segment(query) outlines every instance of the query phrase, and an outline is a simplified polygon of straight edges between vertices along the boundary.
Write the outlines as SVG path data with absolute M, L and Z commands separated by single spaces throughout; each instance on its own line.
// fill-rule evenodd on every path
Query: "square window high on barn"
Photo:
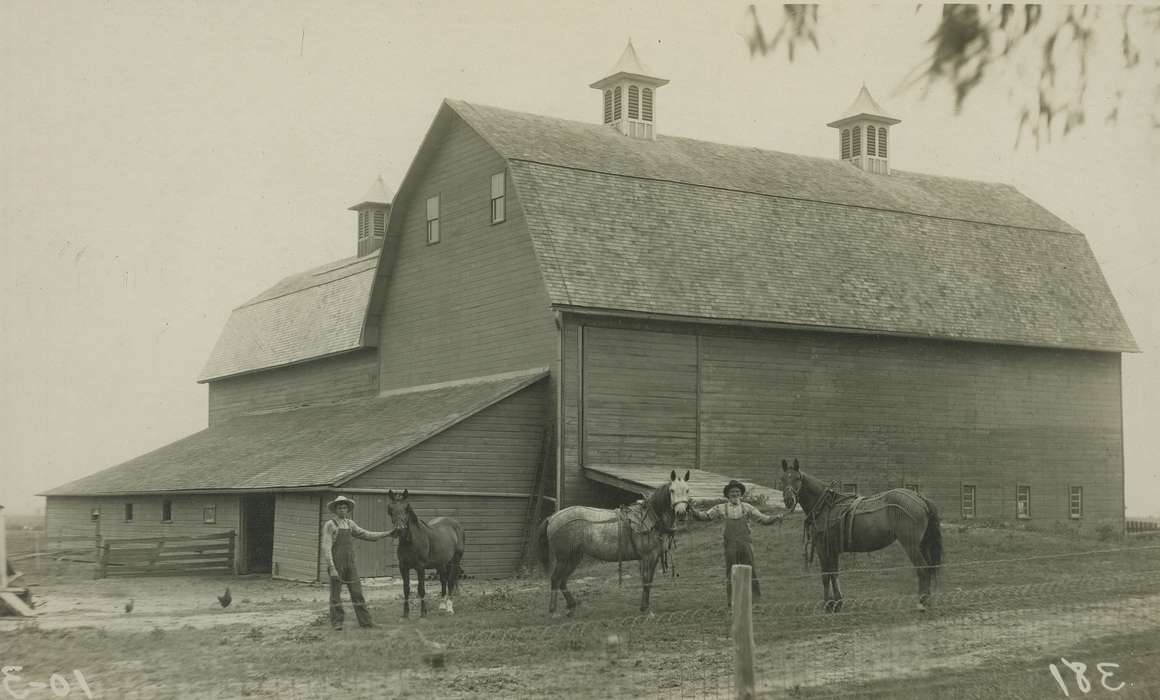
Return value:
M 1070 518 L 1075 519 L 1083 518 L 1083 488 L 1080 486 L 1069 486 L 1069 514 Z
M 124 522 L 134 522 L 134 503 L 125 503 L 124 506 Z
M 162 510 L 161 521 L 164 523 L 171 523 L 173 520 L 173 504 L 172 500 L 166 499 L 162 501 Z
M 907 483 L 904 487 L 905 489 L 910 490 L 916 493 L 920 492 L 918 484 L 912 483 Z
M 491 175 L 491 223 L 495 224 L 503 222 L 506 217 L 506 172 L 502 172 Z
M 1016 508 L 1016 516 L 1020 519 L 1029 519 L 1031 516 L 1030 504 L 1031 498 L 1031 489 L 1029 485 L 1017 485 Z
M 203 522 L 207 524 L 212 524 L 216 523 L 216 505 L 211 505 L 203 508 Z
M 963 485 L 961 495 L 961 514 L 963 519 L 974 519 L 976 516 L 976 485 Z
M 440 197 L 437 195 L 426 199 L 426 221 L 427 241 L 428 245 L 437 243 L 441 240 L 440 223 Z

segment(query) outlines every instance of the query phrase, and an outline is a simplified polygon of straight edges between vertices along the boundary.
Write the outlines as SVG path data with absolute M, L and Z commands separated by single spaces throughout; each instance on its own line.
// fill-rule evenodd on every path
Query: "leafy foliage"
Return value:
M 1113 61 L 1122 75 L 1148 72 L 1148 78 L 1133 84 L 1150 86 L 1151 126 L 1160 130 L 1160 6 L 1052 5 L 989 5 L 945 4 L 927 43 L 929 52 L 904 83 L 906 87 L 944 83 L 953 90 L 956 111 L 960 110 L 974 91 L 988 80 L 1006 71 L 1012 74 L 1021 93 L 1011 95 L 1017 111 L 1017 142 L 1027 133 L 1038 143 L 1060 132 L 1065 135 L 1086 122 L 1093 101 L 1088 99 L 1093 60 Z M 820 52 L 818 4 L 783 4 L 781 22 L 771 38 L 754 5 L 749 6 L 750 27 L 747 39 L 751 56 L 768 56 L 784 45 L 791 63 L 804 42 Z M 1111 99 L 1102 102 L 1105 121 L 1117 122 L 1128 87 L 1112 87 Z M 1099 49 L 1114 45 L 1119 51 L 1105 52 Z

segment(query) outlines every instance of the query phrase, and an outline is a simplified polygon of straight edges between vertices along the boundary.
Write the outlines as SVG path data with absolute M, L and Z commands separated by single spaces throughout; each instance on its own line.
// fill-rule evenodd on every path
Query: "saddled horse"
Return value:
M 663 484 L 641 502 L 615 510 L 578 506 L 568 507 L 546 518 L 540 525 L 538 539 L 539 559 L 549 573 L 551 584 L 549 615 L 556 611 L 558 595 L 562 591 L 567 605 L 568 615 L 572 615 L 579 602 L 567 588 L 567 581 L 585 555 L 607 562 L 638 561 L 642 588 L 640 610 L 647 613 L 650 607 L 650 592 L 656 568 L 672 536 L 677 516 L 683 515 L 689 504 L 689 471 L 681 480 L 673 470 L 669 481 Z
M 410 571 L 415 569 L 420 603 L 420 617 L 427 616 L 427 607 L 425 597 L 425 569 L 436 569 L 441 583 L 440 609 L 454 614 L 453 597 L 457 587 L 461 560 L 464 552 L 465 536 L 461 524 L 449 517 L 436 517 L 426 522 L 418 517 L 408 500 L 409 491 L 405 489 L 400 495 L 388 490 L 388 510 L 393 526 L 391 536 L 399 538 L 396 552 L 404 593 L 404 617 L 410 617 Z
M 823 593 L 827 611 L 840 611 L 843 597 L 838 581 L 839 560 L 842 552 L 869 552 L 883 549 L 898 540 L 914 567 L 918 578 L 919 608 L 926 609 L 932 584 L 942 563 L 942 538 L 938 510 L 929 499 L 909 489 L 896 488 L 865 497 L 839 493 L 819 479 L 802 472 L 796 458 L 791 467 L 782 459 L 783 492 L 786 508 L 792 511 L 799 502 L 806 516 L 806 536 L 818 556 L 822 570 Z

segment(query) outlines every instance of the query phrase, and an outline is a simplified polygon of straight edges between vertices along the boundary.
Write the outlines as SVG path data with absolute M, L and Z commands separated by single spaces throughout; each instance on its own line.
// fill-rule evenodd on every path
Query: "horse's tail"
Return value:
M 537 530 L 537 544 L 536 542 L 537 557 L 544 571 L 548 573 L 549 567 L 549 545 L 548 526 L 549 518 L 544 518 Z
M 920 545 L 920 550 L 929 566 L 932 579 L 937 574 L 942 563 L 943 555 L 943 546 L 940 519 L 936 506 L 923 495 L 922 499 L 926 505 L 928 521 Z
M 460 524 L 456 521 L 457 543 L 453 559 L 453 564 L 455 568 L 455 575 L 457 579 L 462 578 L 465 574 L 461 563 L 465 551 L 466 537 L 465 531 Z

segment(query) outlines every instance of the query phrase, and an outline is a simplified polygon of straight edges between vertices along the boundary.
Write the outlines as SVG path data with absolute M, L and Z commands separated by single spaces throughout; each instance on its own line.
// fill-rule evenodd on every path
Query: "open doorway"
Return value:
M 271 573 L 273 557 L 275 498 L 273 494 L 241 496 L 241 528 L 240 546 L 241 560 L 239 564 L 239 573 Z

